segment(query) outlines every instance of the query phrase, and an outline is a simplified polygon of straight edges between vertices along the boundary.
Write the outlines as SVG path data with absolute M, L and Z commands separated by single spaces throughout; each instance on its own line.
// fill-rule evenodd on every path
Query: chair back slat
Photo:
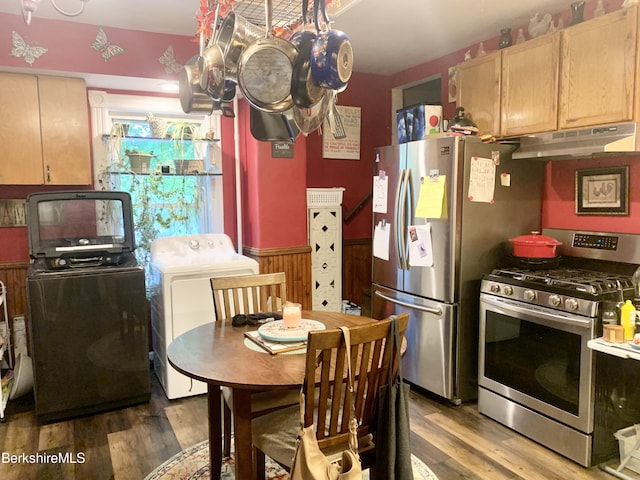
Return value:
M 360 425 L 358 432 L 360 436 L 375 432 L 375 418 L 379 388 L 388 382 L 390 374 L 395 376 L 399 363 L 400 352 L 393 346 L 393 342 L 387 342 L 391 325 L 390 318 L 377 322 L 350 328 L 351 344 L 351 359 L 354 382 L 354 393 L 349 392 L 347 376 L 346 348 L 341 330 L 313 331 L 309 333 L 308 339 L 304 388 L 306 399 L 304 413 L 304 426 L 315 425 L 319 446 L 324 448 L 346 442 L 349 434 L 349 418 L 353 395 L 355 402 L 355 413 Z M 404 313 L 397 316 L 401 337 L 407 328 L 409 315 Z
M 286 300 L 286 276 L 284 272 L 275 273 L 222 277 L 214 277 L 210 279 L 215 311 L 217 320 L 223 320 L 232 317 L 237 314 L 250 314 L 268 311 L 278 311 Z

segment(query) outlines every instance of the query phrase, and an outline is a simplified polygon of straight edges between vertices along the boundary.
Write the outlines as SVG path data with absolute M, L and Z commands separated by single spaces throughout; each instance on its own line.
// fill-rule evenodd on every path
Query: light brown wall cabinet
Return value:
M 0 73 L 0 103 L 3 107 L 3 114 L 0 118 L 0 184 L 29 185 L 87 185 L 91 183 L 91 166 L 88 112 L 85 81 L 81 79 L 47 76 L 38 76 L 7 73 Z
M 503 50 L 502 55 L 501 123 L 500 128 L 500 136 L 504 137 L 556 130 L 558 125 L 557 120 L 560 33 L 548 34 Z
M 636 81 L 637 23 L 637 7 L 620 10 L 571 27 L 562 32 L 562 71 L 560 97 L 559 128 L 571 128 L 633 120 L 634 85 Z
M 456 74 L 458 91 L 457 105 L 465 108 L 465 113 L 478 127 L 480 131 L 497 135 L 500 130 L 500 101 L 501 79 L 501 52 L 499 51 L 469 60 L 458 65 Z
M 554 34 L 548 34 L 458 65 L 458 102 L 478 125 L 481 131 L 501 137 L 505 137 L 635 120 L 640 122 L 640 79 L 638 47 L 638 6 L 615 11 L 609 14 L 574 25 Z M 501 66 L 498 75 L 488 64 Z

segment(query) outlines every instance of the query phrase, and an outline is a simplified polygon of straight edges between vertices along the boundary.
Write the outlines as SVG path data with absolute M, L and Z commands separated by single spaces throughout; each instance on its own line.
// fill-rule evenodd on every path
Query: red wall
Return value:
M 605 231 L 640 234 L 640 196 L 637 188 L 640 184 L 640 156 L 621 156 L 594 159 L 566 160 L 549 162 L 546 167 L 544 190 L 544 200 L 542 214 L 542 227 L 577 229 L 592 231 Z M 575 177 L 577 169 L 608 167 L 629 165 L 629 216 L 609 215 L 576 215 L 575 210 Z
M 251 247 L 263 249 L 307 245 L 306 218 L 306 185 L 307 143 L 305 137 L 299 136 L 294 146 L 294 158 L 272 158 L 271 153 L 271 143 L 256 141 L 250 133 L 250 110 L 246 101 L 240 101 L 237 113 L 240 127 L 242 175 L 243 233 L 243 244 Z
M 125 53 L 117 55 L 105 61 L 100 51 L 91 48 L 98 33 L 99 26 L 64 21 L 35 18 L 29 26 L 25 24 L 21 15 L 0 14 L 0 45 L 5 46 L 0 53 L 0 67 L 87 73 L 176 80 L 178 73 L 165 73 L 165 66 L 158 61 L 168 46 L 172 46 L 175 58 L 181 65 L 198 52 L 198 45 L 189 37 L 128 30 L 107 27 L 103 28 L 108 42 L 124 49 Z M 43 47 L 48 50 L 36 59 L 31 66 L 23 58 L 10 55 L 13 30 L 29 45 Z M 194 19 L 194 33 L 196 28 Z
M 315 132 L 307 137 L 307 186 L 311 188 L 342 187 L 346 189 L 343 194 L 343 214 L 347 213 L 372 191 L 372 179 L 375 165 L 373 154 L 375 147 L 391 144 L 391 95 L 389 77 L 354 73 L 346 90 L 338 95 L 338 105 L 361 107 L 361 140 L 359 160 L 322 159 L 322 137 Z M 353 216 L 351 221 L 343 226 L 343 237 L 347 239 L 370 238 L 372 226 L 371 204 L 369 200 L 361 211 Z

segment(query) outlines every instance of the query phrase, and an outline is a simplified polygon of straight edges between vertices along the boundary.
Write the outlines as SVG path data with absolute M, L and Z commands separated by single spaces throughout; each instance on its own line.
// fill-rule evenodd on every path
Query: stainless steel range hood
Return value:
M 513 154 L 513 159 L 529 159 L 556 160 L 602 156 L 606 154 L 621 154 L 640 153 L 640 124 L 631 122 L 619 124 L 553 132 L 520 137 L 520 146 Z

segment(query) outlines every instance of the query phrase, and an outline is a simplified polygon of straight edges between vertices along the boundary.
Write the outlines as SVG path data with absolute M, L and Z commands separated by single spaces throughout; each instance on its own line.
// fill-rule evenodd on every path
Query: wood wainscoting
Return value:
M 370 289 L 372 276 L 372 239 L 367 238 L 365 239 L 352 239 L 343 241 L 343 298 L 362 306 L 365 301 L 369 301 L 370 297 L 363 294 L 364 289 Z
M 303 309 L 311 309 L 312 301 L 311 270 L 311 249 L 308 245 L 302 247 L 262 249 L 243 247 L 243 254 L 256 260 L 259 264 L 259 273 L 271 273 L 285 271 L 287 278 L 287 299 L 303 304 Z M 371 287 L 372 251 L 372 239 L 367 239 L 343 240 L 343 270 L 342 274 L 343 282 L 342 298 L 347 299 L 359 305 L 368 300 L 363 291 Z
M 27 271 L 29 266 L 29 262 L 13 262 L 11 263 L 0 263 L 0 279 L 4 284 L 7 290 L 7 307 L 9 319 L 22 315 L 26 317 L 28 307 L 26 293 L 26 283 Z
M 7 291 L 7 313 L 10 332 L 14 332 L 13 323 L 13 318 L 17 316 L 23 316 L 27 320 L 28 305 L 26 291 L 26 280 L 29 262 L 8 262 L 6 263 L 0 263 L 0 279 L 4 284 Z M 0 307 L 0 321 L 4 320 L 4 314 L 3 307 Z M 12 334 L 11 342 L 15 345 Z M 27 330 L 27 336 L 29 335 Z
M 287 281 L 287 299 L 290 301 L 300 303 L 303 309 L 311 309 L 312 302 L 311 275 L 311 249 L 308 245 L 299 247 L 277 248 L 261 249 L 250 247 L 243 247 L 243 254 L 258 261 L 260 273 L 266 273 L 285 272 Z

